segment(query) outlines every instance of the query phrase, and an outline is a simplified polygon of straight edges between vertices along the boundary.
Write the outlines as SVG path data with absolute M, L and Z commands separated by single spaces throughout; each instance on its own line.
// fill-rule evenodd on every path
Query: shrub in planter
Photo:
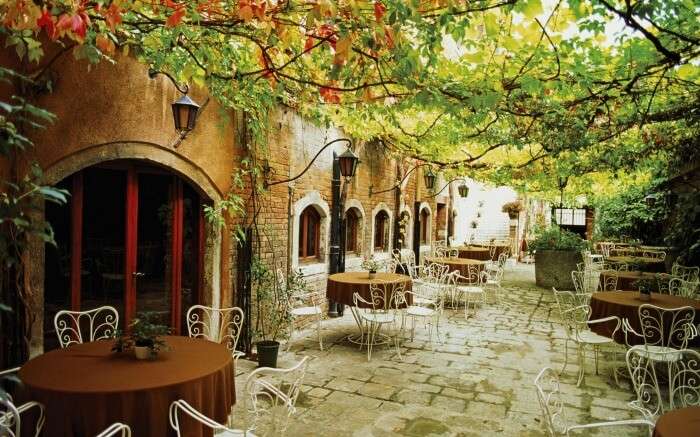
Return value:
M 535 266 L 536 282 L 538 286 L 549 288 L 553 287 L 564 290 L 572 290 L 574 286 L 571 279 L 571 271 L 578 269 L 576 264 L 582 262 L 581 251 L 588 247 L 588 243 L 576 234 L 561 229 L 557 226 L 553 226 L 539 234 L 537 238 L 529 244 L 529 250 L 535 253 Z

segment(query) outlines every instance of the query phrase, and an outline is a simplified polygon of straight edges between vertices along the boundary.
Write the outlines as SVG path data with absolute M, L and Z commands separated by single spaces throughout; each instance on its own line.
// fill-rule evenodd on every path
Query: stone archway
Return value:
M 219 202 L 223 196 L 205 170 L 180 155 L 174 150 L 156 144 L 144 142 L 117 142 L 95 145 L 65 156 L 46 166 L 44 170 L 44 183 L 54 184 L 86 168 L 111 161 L 132 160 L 159 167 L 179 176 L 187 182 L 208 202 Z M 30 355 L 34 356 L 43 352 L 43 339 L 44 311 L 45 249 L 43 241 L 36 238 L 29 241 L 29 259 L 34 260 L 28 264 L 27 271 L 32 292 L 31 311 L 35 316 L 31 330 Z M 221 304 L 222 231 L 217 227 L 205 224 L 204 265 L 203 279 L 205 303 L 217 307 Z M 44 215 L 43 206 L 37 214 Z

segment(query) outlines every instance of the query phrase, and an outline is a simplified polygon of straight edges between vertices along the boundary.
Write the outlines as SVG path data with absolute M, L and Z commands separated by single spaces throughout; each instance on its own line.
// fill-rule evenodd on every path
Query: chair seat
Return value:
M 317 315 L 322 313 L 322 311 L 320 307 L 316 306 L 311 306 L 307 307 L 302 307 L 294 308 L 291 310 L 291 314 L 295 316 L 300 316 Z
M 362 318 L 367 321 L 377 323 L 390 323 L 395 321 L 395 317 L 393 313 L 363 313 Z
M 485 283 L 487 285 L 500 285 L 500 281 L 493 280 L 489 279 L 487 279 Z
M 673 362 L 677 361 L 681 358 L 681 354 L 676 352 L 679 350 L 669 347 L 650 345 L 646 345 L 643 349 L 639 351 L 640 354 L 650 360 L 660 362 Z
M 476 294 L 482 293 L 484 292 L 482 287 L 476 286 L 458 286 L 458 290 L 465 293 Z
M 589 330 L 588 330 L 578 332 L 579 341 L 583 343 L 592 344 L 601 344 L 612 343 L 613 339 L 595 333 Z
M 406 310 L 407 315 L 424 317 L 431 316 L 435 314 L 435 310 L 426 307 L 420 306 L 409 306 Z

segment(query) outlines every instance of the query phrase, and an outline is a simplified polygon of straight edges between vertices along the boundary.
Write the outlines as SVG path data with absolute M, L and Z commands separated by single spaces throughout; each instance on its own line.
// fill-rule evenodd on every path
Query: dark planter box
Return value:
M 571 272 L 577 269 L 577 263 L 582 262 L 582 257 L 579 251 L 549 250 L 538 250 L 535 254 L 535 267 L 536 285 L 550 289 L 554 287 L 560 290 L 573 290 L 574 286 L 571 277 Z

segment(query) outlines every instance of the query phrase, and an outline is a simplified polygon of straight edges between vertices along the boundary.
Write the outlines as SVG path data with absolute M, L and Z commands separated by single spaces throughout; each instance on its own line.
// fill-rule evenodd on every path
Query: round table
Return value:
M 653 282 L 653 290 L 658 290 L 658 285 L 657 281 L 662 280 L 667 282 L 671 279 L 671 275 L 664 273 L 637 271 L 627 271 L 605 270 L 601 272 L 601 278 L 600 282 L 604 285 L 607 281 L 607 278 L 617 276 L 617 285 L 616 290 L 634 291 L 638 291 L 638 288 L 635 283 L 640 280 L 649 280 Z
M 491 260 L 490 251 L 488 248 L 473 246 L 463 246 L 458 248 L 459 254 L 459 258 L 462 258 L 487 261 L 486 260 Z
M 458 271 L 461 276 L 469 277 L 469 266 L 476 266 L 479 273 L 485 269 L 486 261 L 477 260 L 473 259 L 461 258 L 433 257 L 425 257 L 426 262 L 446 265 L 449 267 L 449 271 Z
M 494 247 L 495 247 L 494 259 L 498 259 L 501 253 L 508 252 L 510 248 L 510 246 L 506 244 L 496 244 L 492 245 L 486 244 L 472 244 L 471 246 L 488 249 L 493 246 Z
M 610 256 L 605 260 L 608 261 L 618 263 L 624 263 L 630 265 L 637 265 L 640 270 L 652 272 L 665 272 L 665 260 L 657 259 L 657 258 L 633 256 Z
M 329 300 L 354 307 L 353 295 L 356 291 L 364 300 L 371 301 L 370 289 L 370 285 L 382 287 L 392 288 L 392 285 L 404 284 L 405 290 L 412 290 L 412 281 L 410 276 L 394 273 L 377 272 L 372 280 L 369 277 L 368 272 L 346 272 L 342 273 L 337 273 L 329 276 L 327 282 L 326 296 Z M 406 297 L 408 304 L 412 304 L 412 297 L 408 293 Z M 369 305 L 359 305 L 364 308 Z
M 650 301 L 643 301 L 639 299 L 639 292 L 633 291 L 613 291 L 611 292 L 601 292 L 593 293 L 590 300 L 590 306 L 591 310 L 589 319 L 598 319 L 610 316 L 616 316 L 628 319 L 631 326 L 636 332 L 641 333 L 641 328 L 639 320 L 638 309 L 642 304 L 649 304 L 668 309 L 689 306 L 696 310 L 694 324 L 700 323 L 700 301 L 681 297 L 662 294 L 652 293 Z M 589 325 L 592 331 L 607 337 L 611 337 L 616 323 L 597 323 Z M 614 339 L 619 344 L 625 344 L 624 334 L 620 326 Z M 632 334 L 628 338 L 632 344 L 643 344 L 644 340 Z
M 50 351 L 27 362 L 20 370 L 18 375 L 23 384 L 21 399 L 38 401 L 44 405 L 47 417 L 42 436 L 94 436 L 116 421 L 130 426 L 135 436 L 165 437 L 175 435 L 169 426 L 168 411 L 172 401 L 183 399 L 199 411 L 217 421 L 225 424 L 235 399 L 234 374 L 232 355 L 223 345 L 204 340 L 185 337 L 168 336 L 163 338 L 171 350 L 162 352 L 155 360 L 137 360 L 131 352 L 111 353 L 113 342 L 109 340 L 73 345 L 67 348 Z M 181 424 L 187 436 L 211 436 L 211 430 L 192 420 L 184 419 Z
M 679 409 L 668 412 L 660 416 L 656 422 L 653 434 L 654 437 L 695 437 L 700 436 L 700 406 L 693 406 Z

